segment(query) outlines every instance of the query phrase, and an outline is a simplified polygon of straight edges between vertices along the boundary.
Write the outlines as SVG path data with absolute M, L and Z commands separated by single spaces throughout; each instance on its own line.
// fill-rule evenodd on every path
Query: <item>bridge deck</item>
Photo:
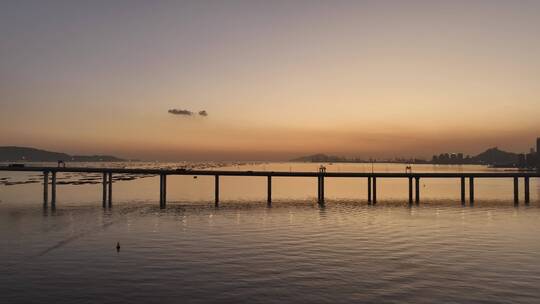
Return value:
M 510 178 L 517 177 L 521 178 L 525 177 L 536 178 L 540 177 L 540 172 L 438 172 L 430 172 L 426 173 L 422 172 L 407 173 L 391 172 L 323 172 L 295 171 L 291 172 L 285 171 L 242 171 L 220 170 L 198 170 L 176 169 L 154 169 L 132 168 L 109 168 L 87 167 L 18 167 L 0 166 L 0 171 L 27 172 L 88 173 L 108 173 L 127 174 L 176 175 L 241 176 L 260 176 L 265 177 L 269 176 L 276 177 L 317 177 L 321 176 L 330 177 L 371 177 L 394 178 L 459 178 L 463 177 L 484 178 Z

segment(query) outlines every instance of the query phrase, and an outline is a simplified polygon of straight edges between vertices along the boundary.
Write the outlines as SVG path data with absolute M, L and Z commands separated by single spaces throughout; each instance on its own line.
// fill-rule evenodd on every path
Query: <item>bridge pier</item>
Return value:
M 321 184 L 321 179 L 320 175 L 318 176 L 317 177 L 317 201 L 320 205 L 321 201 L 321 189 L 320 182 Z
M 107 196 L 107 175 L 108 174 L 104 173 L 102 175 L 102 207 L 105 208 L 106 208 Z
M 268 206 L 270 206 L 272 202 L 272 176 L 268 175 L 270 176 L 267 176 L 267 202 Z
M 418 205 L 420 201 L 420 179 L 421 178 L 417 177 L 415 179 L 415 203 Z
M 525 194 L 525 203 L 527 206 L 530 202 L 530 182 L 529 177 L 525 177 L 524 179 L 525 189 L 524 188 Z
M 112 185 L 113 183 L 112 172 L 109 172 L 108 175 L 108 207 L 111 208 L 112 206 Z
M 49 177 L 49 173 L 48 171 L 44 171 L 43 174 L 43 179 L 44 177 L 43 183 L 44 187 L 43 188 L 43 204 L 44 208 L 47 208 L 48 204 L 48 187 L 49 181 L 48 183 Z
M 408 177 L 408 182 L 409 198 L 409 205 L 412 205 L 413 203 L 413 177 Z
M 318 201 L 319 205 L 323 205 L 325 204 L 324 183 L 324 177 L 323 175 L 319 175 L 318 180 Z
M 167 175 L 163 174 L 160 174 L 160 209 L 165 209 L 166 207 L 166 189 L 167 181 L 166 183 Z
M 513 181 L 514 187 L 514 204 L 517 205 L 519 204 L 519 181 L 518 177 L 514 177 L 514 183 Z
M 321 178 L 321 190 L 322 204 L 326 203 L 325 202 L 325 178 L 323 175 Z
M 219 205 L 219 175 L 215 175 L 215 207 L 218 207 Z
M 51 208 L 54 209 L 55 209 L 56 205 L 56 172 L 54 171 L 52 172 L 51 181 Z
M 372 178 L 370 177 L 369 176 L 367 180 L 368 186 L 368 204 L 371 204 L 372 202 Z
M 465 177 L 462 177 L 460 178 L 461 182 L 461 201 L 462 205 L 464 205 L 466 201 L 465 186 Z
M 475 198 L 474 195 L 474 179 L 473 177 L 469 177 L 469 199 L 470 205 L 473 205 L 474 203 Z
M 373 177 L 372 184 L 373 188 L 372 193 L 372 203 L 374 206 L 377 202 L 377 178 L 375 177 Z

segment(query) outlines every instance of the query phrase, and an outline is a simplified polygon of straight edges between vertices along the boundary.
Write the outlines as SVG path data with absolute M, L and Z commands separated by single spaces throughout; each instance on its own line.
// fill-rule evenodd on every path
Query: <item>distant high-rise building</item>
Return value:
M 536 154 L 536 162 L 537 166 L 536 164 L 537 169 L 539 169 L 540 171 L 540 136 L 538 139 L 537 137 Z
M 518 167 L 521 168 L 526 168 L 527 166 L 527 159 L 525 154 L 518 154 Z
M 533 152 L 526 154 L 526 167 L 529 168 L 535 168 L 536 166 L 536 162 L 537 156 L 535 152 L 533 150 Z

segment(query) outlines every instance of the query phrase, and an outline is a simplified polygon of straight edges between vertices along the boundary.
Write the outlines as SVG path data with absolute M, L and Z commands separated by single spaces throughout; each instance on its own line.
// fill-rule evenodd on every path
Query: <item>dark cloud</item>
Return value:
M 169 108 L 168 113 L 175 115 L 184 115 L 189 116 L 193 115 L 193 112 L 189 111 L 190 110 L 174 109 L 170 109 Z
M 208 114 L 206 110 L 202 110 L 196 113 L 189 110 L 177 109 L 170 109 L 169 108 L 168 113 L 175 115 L 191 116 L 199 114 L 197 115 L 204 117 L 208 116 Z

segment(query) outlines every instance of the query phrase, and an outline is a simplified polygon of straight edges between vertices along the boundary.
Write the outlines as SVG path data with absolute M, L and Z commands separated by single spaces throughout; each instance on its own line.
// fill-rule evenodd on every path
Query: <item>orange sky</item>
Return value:
M 283 160 L 319 152 L 362 157 L 430 157 L 432 153 L 451 152 L 477 153 L 493 145 L 511 151 L 528 151 L 540 133 L 540 58 L 540 3 L 535 1 L 514 3 L 507 1 L 352 1 L 305 1 L 275 2 L 241 1 L 168 3 L 106 2 L 101 3 L 47 2 L 23 3 L 8 1 L 0 5 L 0 145 L 21 145 L 74 153 L 103 153 L 138 159 L 188 160 L 207 159 Z M 196 113 L 190 116 L 169 114 L 168 109 L 185 109 Z M 209 113 L 205 118 L 196 114 L 201 109 Z

